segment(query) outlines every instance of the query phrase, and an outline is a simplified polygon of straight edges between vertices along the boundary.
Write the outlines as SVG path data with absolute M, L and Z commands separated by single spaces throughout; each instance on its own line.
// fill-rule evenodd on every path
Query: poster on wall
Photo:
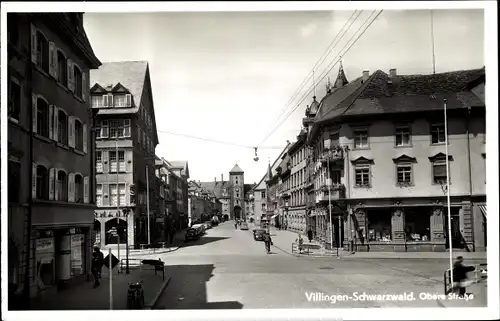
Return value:
M 72 276 L 74 275 L 78 275 L 82 274 L 83 270 L 83 255 L 82 246 L 84 242 L 84 238 L 83 234 L 77 234 L 71 236 L 71 272 Z

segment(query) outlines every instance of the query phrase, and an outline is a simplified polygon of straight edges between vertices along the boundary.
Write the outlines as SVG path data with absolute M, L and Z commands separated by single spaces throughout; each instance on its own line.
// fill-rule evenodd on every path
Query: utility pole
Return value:
M 120 186 L 119 181 L 119 161 L 118 140 L 118 128 L 115 133 L 116 133 L 116 141 L 115 139 L 116 147 L 116 189 L 117 205 L 116 203 L 117 209 L 117 216 L 116 218 L 118 225 L 120 220 L 119 218 L 119 214 L 120 206 L 119 207 L 120 201 L 120 189 L 119 191 Z M 120 261 L 120 240 L 119 235 L 117 239 L 118 261 Z M 119 269 L 121 265 L 122 264 L 119 264 Z
M 147 192 L 146 190 L 147 196 L 147 232 L 148 244 L 151 244 L 150 233 L 150 210 L 149 183 L 149 164 L 147 164 L 146 167 L 146 184 Z

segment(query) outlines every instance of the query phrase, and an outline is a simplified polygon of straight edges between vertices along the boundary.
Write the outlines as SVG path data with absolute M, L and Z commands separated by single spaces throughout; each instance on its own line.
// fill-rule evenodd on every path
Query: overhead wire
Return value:
M 314 70 L 324 62 L 328 56 L 338 44 L 345 34 L 351 27 L 352 25 L 359 17 L 364 10 L 360 10 L 356 17 L 354 18 L 337 42 L 336 41 L 339 36 L 352 18 L 359 10 L 355 10 L 352 15 L 348 18 L 341 29 L 317 61 L 313 67 L 311 73 L 310 71 L 293 94 L 288 100 L 282 109 L 281 109 L 275 122 L 278 122 L 285 113 L 285 112 L 293 101 L 304 87 L 311 78 L 314 77 Z
M 367 30 L 380 15 L 383 11 L 382 9 L 368 24 L 365 28 L 358 36 L 350 45 L 349 44 L 352 39 L 356 37 L 356 35 L 366 24 L 375 13 L 377 11 L 375 10 L 366 21 L 360 27 L 348 41 L 344 47 L 340 52 L 342 52 L 348 45 L 350 46 L 341 54 L 336 56 L 340 58 L 344 56 Z M 262 140 L 261 144 L 267 140 L 290 116 L 305 100 L 309 94 L 313 91 L 315 84 L 313 84 L 301 97 L 299 102 L 297 104 L 287 115 L 283 120 L 279 122 L 277 126 L 266 136 L 264 140 Z M 318 81 L 321 82 L 335 66 L 339 63 L 340 59 L 338 59 L 336 63 L 329 68 L 333 61 L 329 64 Z
M 225 145 L 251 149 L 252 149 L 256 148 L 254 146 L 244 145 L 230 142 L 219 140 L 209 138 L 190 135 L 186 134 L 178 133 L 162 130 L 157 130 L 158 133 L 168 134 L 171 135 L 183 137 L 193 139 L 200 140 L 208 142 L 216 143 Z M 281 149 L 285 147 L 283 146 L 263 146 L 259 148 L 262 149 Z

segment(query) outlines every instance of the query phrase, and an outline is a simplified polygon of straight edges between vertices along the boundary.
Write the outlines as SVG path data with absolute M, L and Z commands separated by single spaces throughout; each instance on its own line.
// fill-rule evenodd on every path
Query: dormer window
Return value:
M 118 95 L 114 95 L 114 107 L 126 107 L 126 95 L 122 94 Z
M 100 108 L 104 107 L 103 100 L 103 96 L 99 95 L 95 95 L 93 96 L 92 97 L 92 107 L 95 108 Z

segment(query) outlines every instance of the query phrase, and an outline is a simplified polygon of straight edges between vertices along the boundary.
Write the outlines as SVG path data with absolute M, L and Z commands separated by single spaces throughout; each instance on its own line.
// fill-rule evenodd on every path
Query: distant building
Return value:
M 188 212 L 189 208 L 188 199 L 188 180 L 190 176 L 189 172 L 188 161 L 169 161 L 170 165 L 170 170 L 172 174 L 171 186 L 172 190 L 175 200 L 175 204 L 173 204 L 173 208 L 174 218 L 175 222 L 174 225 L 177 230 L 182 230 L 188 227 Z

